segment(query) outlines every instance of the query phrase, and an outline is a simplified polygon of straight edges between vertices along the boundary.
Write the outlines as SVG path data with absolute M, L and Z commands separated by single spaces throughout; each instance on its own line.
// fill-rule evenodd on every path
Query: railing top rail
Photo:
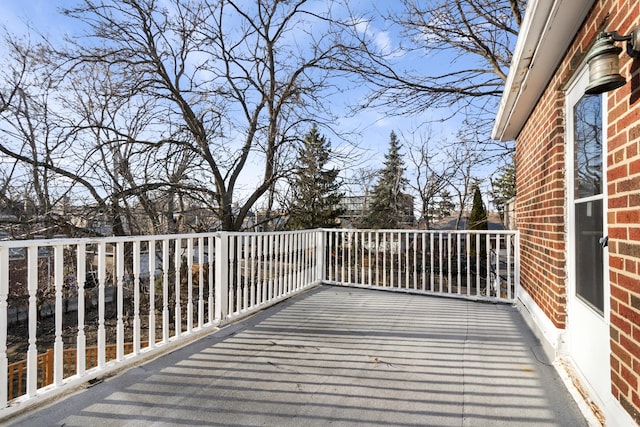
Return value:
M 76 245 L 82 243 L 89 245 L 93 244 L 143 241 L 144 242 L 181 239 L 192 239 L 214 237 L 219 237 L 223 235 L 232 236 L 245 236 L 258 235 L 262 236 L 275 235 L 283 235 L 313 233 L 319 231 L 319 229 L 309 229 L 311 230 L 287 231 L 259 232 L 249 231 L 222 231 L 199 233 L 169 234 L 157 235 L 117 236 L 96 237 L 64 238 L 17 240 L 0 240 L 0 247 L 15 248 L 22 248 L 34 246 L 43 247 L 65 245 Z
M 193 238 L 215 236 L 219 234 L 218 232 L 213 232 L 209 233 L 174 234 L 156 235 L 120 236 L 94 237 L 70 238 L 36 239 L 28 240 L 6 240 L 0 241 L 0 247 L 19 248 L 34 246 L 44 247 L 48 246 L 69 245 L 76 245 L 81 243 L 89 245 L 93 244 L 144 241 L 152 241 Z
M 187 239 L 192 239 L 214 237 L 219 237 L 223 235 L 232 236 L 260 236 L 302 234 L 311 234 L 319 231 L 326 232 L 351 233 L 358 232 L 387 233 L 416 234 L 461 234 L 516 235 L 518 230 L 433 230 L 411 229 L 337 229 L 314 229 L 291 231 L 276 231 L 266 232 L 244 231 L 223 231 L 200 233 L 168 234 L 160 235 L 117 236 L 97 237 L 71 238 L 36 239 L 28 240 L 0 240 L 0 247 L 15 248 L 22 248 L 34 246 L 42 247 L 64 245 L 76 245 L 82 243 L 89 245 L 93 244 L 143 241 L 148 242 L 164 240 Z
M 323 231 L 330 232 L 361 232 L 394 233 L 409 233 L 413 234 L 417 233 L 424 234 L 490 234 L 494 235 L 498 234 L 503 235 L 514 235 L 518 234 L 518 230 L 437 230 L 431 229 L 427 230 L 423 229 L 371 229 L 349 228 L 344 228 L 342 229 L 323 229 Z
M 222 231 L 218 233 L 221 235 L 246 236 L 257 235 L 261 236 L 280 235 L 308 234 L 312 234 L 321 231 L 326 231 L 321 229 L 303 229 L 305 230 L 282 231 Z

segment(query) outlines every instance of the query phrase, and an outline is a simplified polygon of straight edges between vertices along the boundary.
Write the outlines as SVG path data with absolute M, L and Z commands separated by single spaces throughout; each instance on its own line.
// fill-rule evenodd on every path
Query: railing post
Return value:
M 215 258 L 214 262 L 215 268 L 215 318 L 221 323 L 226 319 L 228 311 L 228 298 L 229 276 L 228 272 L 229 264 L 229 255 L 228 250 L 229 246 L 228 241 L 229 237 L 228 233 L 221 232 L 214 238 L 217 240 L 215 248 Z

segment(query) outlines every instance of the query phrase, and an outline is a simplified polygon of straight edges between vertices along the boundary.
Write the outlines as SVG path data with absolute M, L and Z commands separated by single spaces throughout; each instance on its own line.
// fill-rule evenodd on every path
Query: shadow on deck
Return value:
M 583 426 L 586 422 L 536 340 L 512 306 L 351 288 L 321 286 L 242 321 L 228 326 L 188 346 L 116 376 L 46 407 L 12 420 L 15 425 L 115 426 L 162 425 L 275 425 L 280 426 L 329 425 L 518 426 Z

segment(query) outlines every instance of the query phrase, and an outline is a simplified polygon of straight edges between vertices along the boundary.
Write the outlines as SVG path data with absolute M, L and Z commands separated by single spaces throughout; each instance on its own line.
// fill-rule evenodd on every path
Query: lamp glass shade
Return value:
M 587 56 L 587 60 L 589 65 L 589 83 L 585 91 L 588 94 L 597 94 L 606 92 L 621 87 L 626 83 L 626 79 L 619 74 L 619 55 L 622 49 L 614 45 L 613 38 L 604 36 L 598 39 Z

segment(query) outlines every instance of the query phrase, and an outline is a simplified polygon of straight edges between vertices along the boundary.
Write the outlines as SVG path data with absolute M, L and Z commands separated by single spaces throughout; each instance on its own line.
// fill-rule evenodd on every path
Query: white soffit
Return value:
M 494 140 L 509 141 L 516 138 L 552 77 L 558 65 L 576 34 L 595 0 L 530 0 L 527 5 L 525 15 L 516 44 L 509 72 L 491 135 Z

